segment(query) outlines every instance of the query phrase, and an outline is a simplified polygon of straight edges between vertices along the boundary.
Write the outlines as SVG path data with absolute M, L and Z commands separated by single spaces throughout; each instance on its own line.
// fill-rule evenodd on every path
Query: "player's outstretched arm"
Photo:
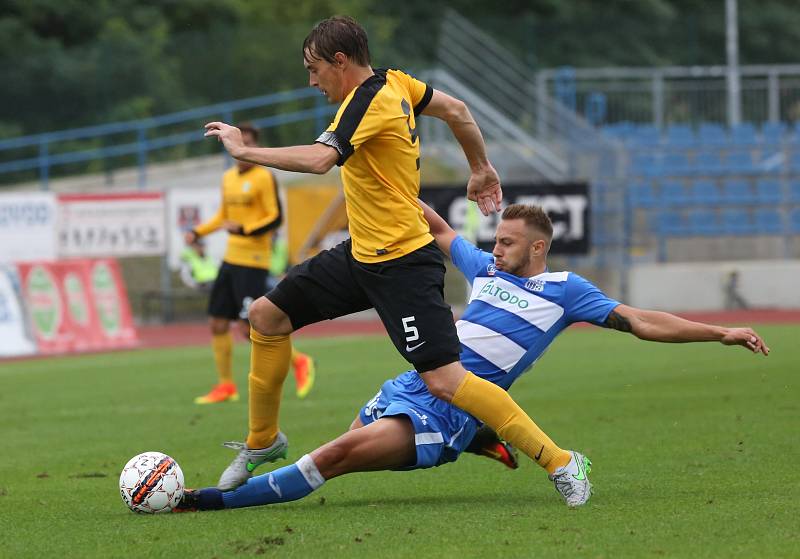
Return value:
M 210 122 L 205 125 L 205 137 L 215 137 L 222 142 L 225 148 L 233 158 L 273 168 L 290 171 L 318 174 L 323 174 L 329 171 L 338 161 L 339 155 L 335 148 L 319 143 L 308 145 L 274 148 L 245 146 L 242 140 L 241 131 L 237 128 L 221 122 Z
M 429 224 L 431 233 L 440 249 L 445 255 L 450 256 L 450 247 L 457 234 L 442 217 L 423 201 L 418 198 L 418 202 L 423 210 L 424 217 Z
M 673 343 L 715 341 L 727 345 L 740 345 L 755 353 L 769 354 L 769 348 L 758 334 L 750 328 L 730 328 L 687 320 L 669 313 L 640 309 L 620 304 L 609 315 L 606 321 L 608 327 L 625 332 L 629 332 L 644 340 Z
M 486 152 L 486 147 L 480 130 L 465 103 L 438 90 L 434 90 L 430 101 L 422 112 L 423 115 L 433 116 L 446 122 L 461 146 L 470 166 L 471 174 L 467 187 L 467 195 L 468 199 L 475 201 L 484 215 L 501 211 L 502 191 L 498 174 L 489 161 Z

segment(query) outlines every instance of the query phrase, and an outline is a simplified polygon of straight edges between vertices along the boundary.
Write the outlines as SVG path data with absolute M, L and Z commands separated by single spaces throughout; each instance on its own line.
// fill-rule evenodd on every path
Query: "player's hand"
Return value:
M 489 164 L 484 170 L 472 173 L 467 184 L 467 198 L 476 202 L 483 215 L 487 216 L 494 212 L 501 212 L 502 192 L 499 176 L 494 168 Z
M 222 142 L 226 150 L 235 158 L 239 150 L 244 147 L 242 136 L 240 129 L 222 122 L 210 122 L 205 125 L 206 131 L 204 137 L 215 137 Z
M 191 231 L 187 231 L 184 235 L 184 241 L 186 245 L 192 245 L 197 239 L 197 234 L 193 231 L 189 230 Z
M 750 328 L 731 328 L 720 341 L 725 345 L 739 345 L 744 347 L 757 354 L 761 353 L 765 356 L 769 354 L 770 350 L 761 337 L 755 331 Z
M 242 233 L 243 227 L 242 225 L 234 221 L 228 220 L 223 221 L 223 228 L 230 233 L 234 233 L 238 234 Z

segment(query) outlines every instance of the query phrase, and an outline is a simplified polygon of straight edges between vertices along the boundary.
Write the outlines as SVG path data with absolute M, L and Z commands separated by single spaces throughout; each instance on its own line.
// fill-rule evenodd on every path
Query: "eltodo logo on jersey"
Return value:
M 540 279 L 529 279 L 525 284 L 525 289 L 534 292 L 542 292 L 545 286 L 545 282 Z

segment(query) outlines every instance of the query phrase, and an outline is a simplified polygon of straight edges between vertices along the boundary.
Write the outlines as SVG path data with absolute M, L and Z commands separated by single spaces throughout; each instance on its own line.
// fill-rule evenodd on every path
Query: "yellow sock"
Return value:
M 489 425 L 496 433 L 528 456 L 552 474 L 557 468 L 567 464 L 571 455 L 557 446 L 514 401 L 508 393 L 498 386 L 467 371 L 453 398 L 452 403 Z
M 212 349 L 220 383 L 228 383 L 233 382 L 232 361 L 233 338 L 230 331 L 223 334 L 212 334 Z
M 249 433 L 246 444 L 251 448 L 264 448 L 273 443 L 278 431 L 278 420 L 283 384 L 288 372 L 291 353 L 291 345 L 290 336 L 265 336 L 250 328 L 251 348 L 251 364 L 249 376 Z

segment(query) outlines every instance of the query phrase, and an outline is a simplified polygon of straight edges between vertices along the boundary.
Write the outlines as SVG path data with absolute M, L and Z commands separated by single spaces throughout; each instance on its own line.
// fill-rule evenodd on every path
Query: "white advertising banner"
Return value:
M 163 254 L 166 250 L 165 206 L 163 193 L 158 192 L 102 194 L 63 194 L 58 196 L 59 209 L 58 216 L 59 257 L 119 257 Z
M 56 220 L 57 213 L 55 196 L 51 193 L 0 193 L 0 262 L 12 263 L 21 260 L 44 259 L 54 259 L 57 253 Z
M 167 195 L 167 225 L 169 233 L 168 260 L 170 268 L 177 270 L 180 266 L 180 257 L 184 247 L 184 234 L 199 224 L 209 219 L 218 211 L 221 200 L 221 192 L 220 187 L 213 188 L 171 189 Z M 227 233 L 221 230 L 204 237 L 206 252 L 214 259 L 221 262 L 225 251 L 227 240 Z
M 13 268 L 0 265 L 0 358 L 6 357 L 33 354 L 36 350 L 36 346 L 26 327 L 25 313 L 19 295 L 17 274 Z

